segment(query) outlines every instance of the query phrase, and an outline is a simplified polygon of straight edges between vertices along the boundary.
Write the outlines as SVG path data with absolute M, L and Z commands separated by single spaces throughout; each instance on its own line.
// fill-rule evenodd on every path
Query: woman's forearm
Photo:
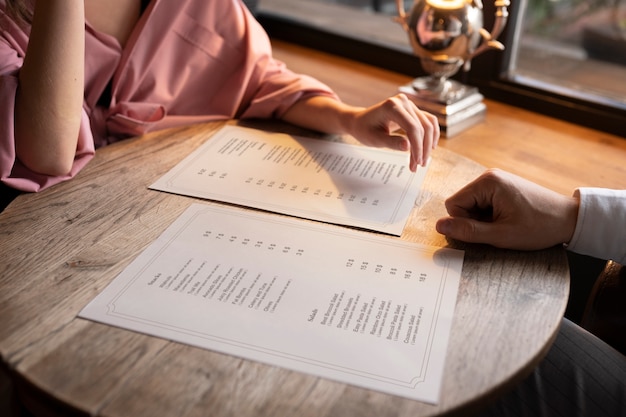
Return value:
M 64 175 L 70 171 L 76 150 L 84 92 L 84 74 L 85 22 L 83 1 L 67 0 L 46 0 L 36 2 L 31 34 L 25 60 L 19 74 L 19 86 L 16 99 L 15 124 L 16 153 L 21 162 L 34 171 L 49 175 Z
M 332 98 L 324 96 L 314 96 L 295 103 L 286 113 L 283 117 L 283 120 L 296 125 L 321 132 L 332 134 L 341 133 L 350 133 L 355 116 L 355 111 L 362 109 L 349 106 Z

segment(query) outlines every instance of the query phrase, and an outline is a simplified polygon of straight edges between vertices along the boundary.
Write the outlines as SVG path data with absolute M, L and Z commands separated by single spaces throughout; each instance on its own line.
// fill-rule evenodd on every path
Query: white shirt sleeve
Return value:
M 599 188 L 580 188 L 575 191 L 580 196 L 580 206 L 575 231 L 572 239 L 568 246 L 570 251 L 603 259 L 612 260 L 622 264 L 626 264 L 626 190 L 614 190 Z

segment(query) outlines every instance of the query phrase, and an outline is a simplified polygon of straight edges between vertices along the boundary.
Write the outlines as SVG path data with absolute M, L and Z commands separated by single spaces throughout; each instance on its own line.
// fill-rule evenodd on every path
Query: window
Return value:
M 626 13 L 622 17 L 620 0 L 528 0 L 528 4 L 523 14 L 519 14 L 518 21 L 515 26 L 519 40 L 511 44 L 512 50 L 506 76 L 509 79 L 523 84 L 539 86 L 552 91 L 566 90 L 569 95 L 597 102 L 604 102 L 626 110 Z
M 473 59 L 471 72 L 467 73 L 459 72 L 455 78 L 478 87 L 483 94 L 490 98 L 626 137 L 626 0 L 511 0 L 508 23 L 499 39 L 507 48 L 503 51 L 489 51 Z M 417 58 L 413 55 L 407 35 L 391 17 L 397 15 L 395 0 L 259 0 L 258 17 L 270 35 L 416 77 L 423 75 Z M 493 1 L 483 0 L 485 28 L 490 31 L 493 25 L 495 9 Z M 410 8 L 412 1 L 404 0 L 406 7 Z

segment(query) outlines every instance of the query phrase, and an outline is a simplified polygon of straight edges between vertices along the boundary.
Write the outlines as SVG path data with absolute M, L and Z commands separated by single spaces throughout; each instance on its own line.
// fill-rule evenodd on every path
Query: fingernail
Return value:
M 436 223 L 436 230 L 441 234 L 446 235 L 449 233 L 450 229 L 450 222 L 447 220 L 442 220 Z

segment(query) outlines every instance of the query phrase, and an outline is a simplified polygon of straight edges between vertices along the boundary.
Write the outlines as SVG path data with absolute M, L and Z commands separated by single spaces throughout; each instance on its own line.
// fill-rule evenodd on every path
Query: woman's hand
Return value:
M 440 131 L 436 116 L 421 110 L 404 94 L 399 94 L 370 107 L 356 112 L 350 133 L 362 143 L 369 146 L 390 148 L 405 151 L 410 151 L 411 155 L 410 162 L 410 170 L 415 171 L 418 165 L 426 165 L 431 153 L 438 143 Z
M 445 204 L 450 217 L 439 219 L 436 225 L 437 231 L 453 239 L 469 242 L 490 244 L 497 247 L 524 250 L 542 249 L 571 241 L 577 220 L 579 201 L 576 197 L 567 197 L 512 174 L 496 169 L 490 169 L 446 200 Z
M 282 120 L 304 127 L 327 133 L 348 133 L 365 145 L 376 147 L 386 147 L 397 150 L 410 151 L 410 170 L 415 171 L 418 165 L 425 165 L 433 149 L 437 146 L 440 132 L 437 118 L 432 114 L 422 111 L 404 94 L 398 94 L 368 108 L 347 105 L 329 97 L 323 96 L 316 96 L 299 101 L 290 108 L 284 116 Z

